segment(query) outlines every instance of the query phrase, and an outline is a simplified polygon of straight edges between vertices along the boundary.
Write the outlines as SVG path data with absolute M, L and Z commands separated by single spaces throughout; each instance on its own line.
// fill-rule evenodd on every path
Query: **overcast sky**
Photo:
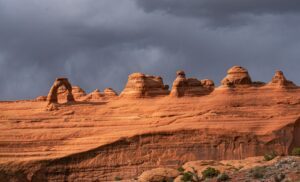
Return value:
M 63 76 L 68 77 L 73 85 L 79 85 L 88 92 L 98 88 L 102 90 L 106 87 L 111 87 L 119 91 L 123 89 L 129 74 L 133 72 L 143 72 L 149 74 L 162 76 L 166 84 L 172 84 L 176 70 L 181 69 L 185 70 L 188 77 L 206 78 L 213 79 L 217 85 L 226 74 L 226 70 L 234 65 L 240 65 L 246 67 L 249 71 L 253 80 L 270 81 L 276 69 L 282 69 L 289 79 L 300 85 L 300 1 L 294 0 L 128 0 L 0 0 L 0 100 L 27 99 L 34 98 L 39 95 L 46 95 L 55 78 Z

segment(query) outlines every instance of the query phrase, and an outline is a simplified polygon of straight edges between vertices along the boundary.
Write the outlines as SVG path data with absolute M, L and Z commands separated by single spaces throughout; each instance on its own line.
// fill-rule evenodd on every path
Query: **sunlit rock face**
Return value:
M 293 81 L 287 80 L 282 71 L 278 70 L 277 70 L 271 81 L 267 86 L 271 87 L 280 88 L 294 88 L 298 87 L 292 82 Z
M 189 161 L 208 160 L 243 159 L 249 157 L 263 155 L 273 150 L 279 155 L 289 154 L 293 148 L 300 146 L 300 89 L 285 78 L 281 72 L 277 72 L 271 82 L 267 85 L 257 82 L 252 82 L 246 69 L 238 67 L 230 70 L 226 79 L 226 84 L 214 89 L 214 82 L 210 80 L 199 80 L 195 78 L 187 78 L 183 71 L 178 71 L 170 94 L 160 77 L 147 75 L 140 73 L 130 75 L 126 87 L 120 97 L 111 89 L 97 90 L 64 104 L 50 104 L 45 111 L 48 101 L 43 97 L 38 100 L 26 100 L 0 103 L 0 181 L 13 178 L 13 181 L 54 181 L 114 181 L 115 177 L 120 177 L 125 180 L 136 178 L 145 171 L 162 166 L 175 169 Z M 49 92 L 51 97 L 60 92 L 59 87 L 66 86 L 69 95 L 83 92 L 78 89 L 71 89 L 71 84 L 61 83 L 65 78 L 57 81 Z
M 126 85 L 124 89 L 120 95 L 121 97 L 134 98 L 153 97 L 160 96 L 164 96 L 169 94 L 168 86 L 163 84 L 163 82 L 162 78 L 158 76 L 146 75 L 142 73 L 134 73 L 130 75 L 129 75 L 127 84 Z
M 250 86 L 252 83 L 252 81 L 248 72 L 248 70 L 240 66 L 235 66 L 231 68 L 227 71 L 227 76 L 221 81 L 221 85 L 224 86 L 232 87 L 239 86 Z
M 198 80 L 197 78 L 186 78 L 185 72 L 181 70 L 180 70 L 175 74 L 177 75 L 176 78 L 173 83 L 172 89 L 170 95 L 172 97 L 196 96 L 200 96 L 208 94 L 214 90 L 214 82 L 211 80 L 206 79 L 202 80 Z
M 95 90 L 88 94 L 82 99 L 85 101 L 100 101 L 104 99 L 104 94 L 100 92 L 100 91 L 99 89 L 95 89 Z
M 106 88 L 106 90 L 105 88 L 103 92 L 104 96 L 104 97 L 109 98 L 116 98 L 118 95 L 118 93 L 114 90 L 111 88 Z

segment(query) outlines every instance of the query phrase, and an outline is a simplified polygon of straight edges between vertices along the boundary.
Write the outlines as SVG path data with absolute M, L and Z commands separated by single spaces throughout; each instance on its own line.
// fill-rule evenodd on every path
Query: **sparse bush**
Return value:
M 274 151 L 272 152 L 264 155 L 264 157 L 265 161 L 269 161 L 272 160 L 276 157 L 277 157 L 276 151 L 275 153 Z
M 189 171 L 184 173 L 183 174 L 181 178 L 182 181 L 185 182 L 189 182 L 193 180 L 193 174 Z
M 192 171 L 193 172 L 189 171 L 181 173 L 182 177 L 181 176 L 181 181 L 186 182 L 199 182 L 200 180 L 200 178 L 199 178 L 197 170 L 193 167 L 191 167 Z M 183 169 L 177 169 L 180 171 Z
M 123 179 L 121 177 L 117 176 L 113 179 L 116 181 L 121 181 Z
M 215 168 L 208 167 L 206 170 L 202 171 L 202 174 L 203 178 L 210 178 L 217 177 L 220 173 L 220 171 L 215 169 Z
M 281 182 L 285 179 L 285 175 L 283 174 L 279 174 L 275 176 L 274 179 L 275 182 Z
M 297 147 L 292 150 L 292 155 L 296 156 L 300 156 L 300 147 Z
M 184 168 L 182 166 L 177 169 L 180 173 L 182 173 L 184 172 Z
M 219 182 L 226 181 L 230 179 L 231 178 L 227 175 L 229 174 L 223 173 L 219 175 L 218 174 L 217 181 Z
M 252 169 L 250 170 L 252 171 L 250 171 L 253 177 L 253 178 L 258 179 L 263 178 L 266 170 L 265 167 L 256 167 Z

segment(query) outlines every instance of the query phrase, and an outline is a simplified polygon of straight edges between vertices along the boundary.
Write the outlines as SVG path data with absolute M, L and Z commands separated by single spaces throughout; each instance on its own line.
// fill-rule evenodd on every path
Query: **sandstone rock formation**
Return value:
M 39 96 L 34 100 L 39 101 L 46 101 L 47 100 L 47 96 Z
M 85 96 L 83 100 L 86 101 L 96 101 L 103 100 L 104 96 L 100 91 L 99 89 L 95 89 L 94 91 Z
M 184 71 L 180 70 L 176 72 L 177 77 L 176 78 L 173 83 L 172 89 L 170 95 L 176 97 L 180 97 L 184 96 L 186 88 L 187 88 L 187 81 L 186 76 Z
M 105 102 L 96 103 L 83 101 L 68 105 L 62 105 L 57 110 L 56 104 L 50 103 L 48 108 L 53 112 L 45 112 L 43 102 L 30 101 L 8 102 L 0 102 L 0 179 L 13 178 L 18 181 L 113 181 L 115 177 L 120 177 L 125 180 L 138 177 L 145 171 L 160 167 L 176 169 L 190 161 L 207 160 L 220 160 L 243 159 L 254 156 L 260 156 L 273 151 L 280 155 L 288 154 L 296 147 L 300 147 L 300 88 L 288 89 L 276 89 L 264 87 L 242 87 L 219 92 L 214 91 L 209 94 L 199 97 L 187 97 L 191 93 L 195 94 L 197 89 L 213 89 L 214 85 L 212 81 L 185 78 L 184 73 L 180 72 L 177 86 L 183 84 L 183 93 L 186 97 L 179 99 L 168 97 L 151 97 L 147 99 L 125 99 L 121 97 L 105 100 L 105 96 L 97 90 L 90 94 L 91 100 L 104 98 Z M 156 78 L 144 78 L 138 75 L 137 79 L 131 79 L 128 88 L 129 96 L 137 91 L 131 88 L 137 88 L 139 94 L 141 90 L 151 93 L 158 90 L 161 92 L 163 83 Z M 147 79 L 162 87 L 143 87 L 138 85 L 149 85 Z M 64 85 L 57 81 L 50 92 L 55 94 L 59 86 Z M 71 86 L 65 86 L 69 92 Z M 50 93 L 50 99 L 54 96 Z
M 214 82 L 211 80 L 206 80 L 208 79 L 203 80 L 199 80 L 195 78 L 186 78 L 185 73 L 184 71 L 180 70 L 176 72 L 177 76 L 174 82 L 173 81 L 173 86 L 171 91 L 170 96 L 174 97 L 193 96 L 198 96 L 205 95 L 213 91 L 214 87 Z
M 181 169 L 183 170 L 181 174 L 175 173 L 171 176 L 169 172 L 176 169 L 164 168 L 158 168 L 146 171 L 139 177 L 141 178 L 145 176 L 144 174 L 147 174 L 148 180 L 147 182 L 152 182 L 157 181 L 155 177 L 156 175 L 159 176 L 159 179 L 164 179 L 164 181 L 168 181 L 167 179 L 171 179 L 169 181 L 173 181 L 175 175 L 175 178 L 174 182 L 182 182 L 183 174 L 192 174 L 193 181 L 245 181 L 287 181 L 298 181 L 300 178 L 299 169 L 300 171 L 300 157 L 291 156 L 277 157 L 270 161 L 266 161 L 263 157 L 259 156 L 260 157 L 250 157 L 243 160 L 229 160 L 217 161 L 209 160 L 191 161 L 184 164 Z M 230 179 L 225 180 L 220 175 L 209 180 L 205 178 L 201 173 L 208 168 L 213 168 L 224 174 L 225 173 Z M 184 179 L 187 181 L 187 178 Z
M 251 85 L 252 83 L 251 79 L 248 73 L 247 69 L 244 68 L 240 66 L 235 66 L 231 68 L 227 71 L 227 75 L 221 82 L 221 84 L 224 86 L 232 87 L 239 86 Z
M 108 88 L 104 89 L 104 90 L 103 94 L 104 92 L 104 97 L 109 98 L 114 98 L 118 96 L 117 92 L 115 91 L 111 88 Z
M 284 72 L 277 70 L 271 81 L 267 86 L 271 87 L 282 88 L 295 88 L 297 87 L 293 82 L 286 79 L 283 73 Z
M 172 181 L 180 174 L 176 169 L 164 168 L 156 168 L 151 170 L 143 172 L 139 178 L 139 182 L 159 182 L 168 181 Z
M 84 97 L 86 96 L 86 92 L 81 88 L 78 86 L 72 86 L 72 93 L 75 100 L 75 101 L 79 101 Z M 60 86 L 57 92 L 58 101 L 65 102 L 68 94 L 68 91 L 66 87 L 65 86 L 61 86 L 61 88 Z
M 169 94 L 168 86 L 164 85 L 161 77 L 157 76 L 146 75 L 142 73 L 134 73 L 130 75 L 129 75 L 127 84 L 126 84 L 125 88 L 120 95 L 121 97 L 134 98 L 151 97 L 160 96 L 164 96 Z
M 49 103 L 58 103 L 58 98 L 57 94 L 58 90 L 61 86 L 63 86 L 65 87 L 67 91 L 67 95 L 66 98 L 67 102 L 71 102 L 75 101 L 72 92 L 72 87 L 67 78 L 57 78 L 53 84 L 51 88 L 47 97 L 48 104 Z

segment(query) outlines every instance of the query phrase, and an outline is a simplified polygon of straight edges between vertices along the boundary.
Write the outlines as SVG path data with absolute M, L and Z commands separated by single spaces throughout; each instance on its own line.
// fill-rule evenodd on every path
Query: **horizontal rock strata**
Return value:
M 163 81 L 161 77 L 157 76 L 146 75 L 142 73 L 134 73 L 130 75 L 129 75 L 127 84 L 126 85 L 120 96 L 123 97 L 132 98 L 151 97 L 168 95 L 169 93 L 168 86 L 163 84 Z

